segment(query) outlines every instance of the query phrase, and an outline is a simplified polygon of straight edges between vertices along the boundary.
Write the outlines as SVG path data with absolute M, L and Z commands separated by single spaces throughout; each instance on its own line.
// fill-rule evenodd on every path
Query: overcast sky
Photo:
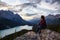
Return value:
M 0 0 L 8 4 L 8 5 L 19 5 L 19 4 L 24 4 L 24 3 L 34 3 L 33 6 L 29 6 L 23 9 L 23 11 L 21 13 L 18 14 L 23 15 L 22 17 L 25 18 L 25 16 L 27 17 L 26 20 L 27 18 L 30 18 L 30 19 L 33 18 L 34 16 L 43 15 L 47 16 L 49 14 L 55 15 L 55 14 L 60 14 L 60 0 Z M 34 7 L 34 4 L 36 7 Z M 29 17 L 26 16 L 29 16 Z M 27 13 L 29 13 L 27 14 Z M 32 5 L 32 4 L 31 5 Z M 23 13 L 23 14 L 22 13 Z M 31 17 L 31 18 L 30 17 Z

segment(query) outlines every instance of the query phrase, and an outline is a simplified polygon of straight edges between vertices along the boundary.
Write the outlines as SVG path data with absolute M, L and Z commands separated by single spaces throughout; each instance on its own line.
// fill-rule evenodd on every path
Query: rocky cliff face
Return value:
M 60 40 L 60 33 L 58 33 L 54 31 L 47 29 L 45 29 L 44 32 L 43 32 L 39 34 L 38 33 L 36 34 L 35 32 L 31 31 L 27 33 L 26 33 L 23 35 L 14 39 L 15 40 Z

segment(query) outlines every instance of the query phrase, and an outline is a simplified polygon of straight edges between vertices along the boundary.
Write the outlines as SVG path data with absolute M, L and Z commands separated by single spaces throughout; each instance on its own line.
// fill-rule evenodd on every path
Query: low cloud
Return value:
M 34 13 L 36 14 L 32 14 L 26 13 L 26 16 L 33 16 L 38 14 Z
M 7 3 L 0 1 L 0 7 L 8 6 L 7 5 Z

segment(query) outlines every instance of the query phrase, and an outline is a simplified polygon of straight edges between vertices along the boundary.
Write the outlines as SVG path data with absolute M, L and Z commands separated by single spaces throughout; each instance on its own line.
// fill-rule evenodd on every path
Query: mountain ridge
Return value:
M 8 28 L 12 27 L 11 28 L 13 27 L 25 25 L 30 25 L 32 24 L 23 19 L 22 18 L 20 15 L 16 14 L 15 15 L 12 11 L 8 10 L 0 10 L 0 24 L 4 24 L 0 26 L 6 25 L 4 26 L 10 26 Z M 2 27 L 2 29 L 4 28 L 6 27 Z M 0 29 L 1 29 L 1 28 L 0 27 Z

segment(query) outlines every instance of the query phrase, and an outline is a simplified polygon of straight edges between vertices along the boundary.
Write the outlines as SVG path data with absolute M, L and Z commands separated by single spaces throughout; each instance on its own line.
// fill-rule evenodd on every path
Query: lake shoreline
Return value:
M 33 31 L 31 30 L 25 30 L 27 29 L 20 31 L 9 35 L 2 38 L 0 40 L 12 40 L 19 36 L 20 36 L 28 32 L 29 31 Z

